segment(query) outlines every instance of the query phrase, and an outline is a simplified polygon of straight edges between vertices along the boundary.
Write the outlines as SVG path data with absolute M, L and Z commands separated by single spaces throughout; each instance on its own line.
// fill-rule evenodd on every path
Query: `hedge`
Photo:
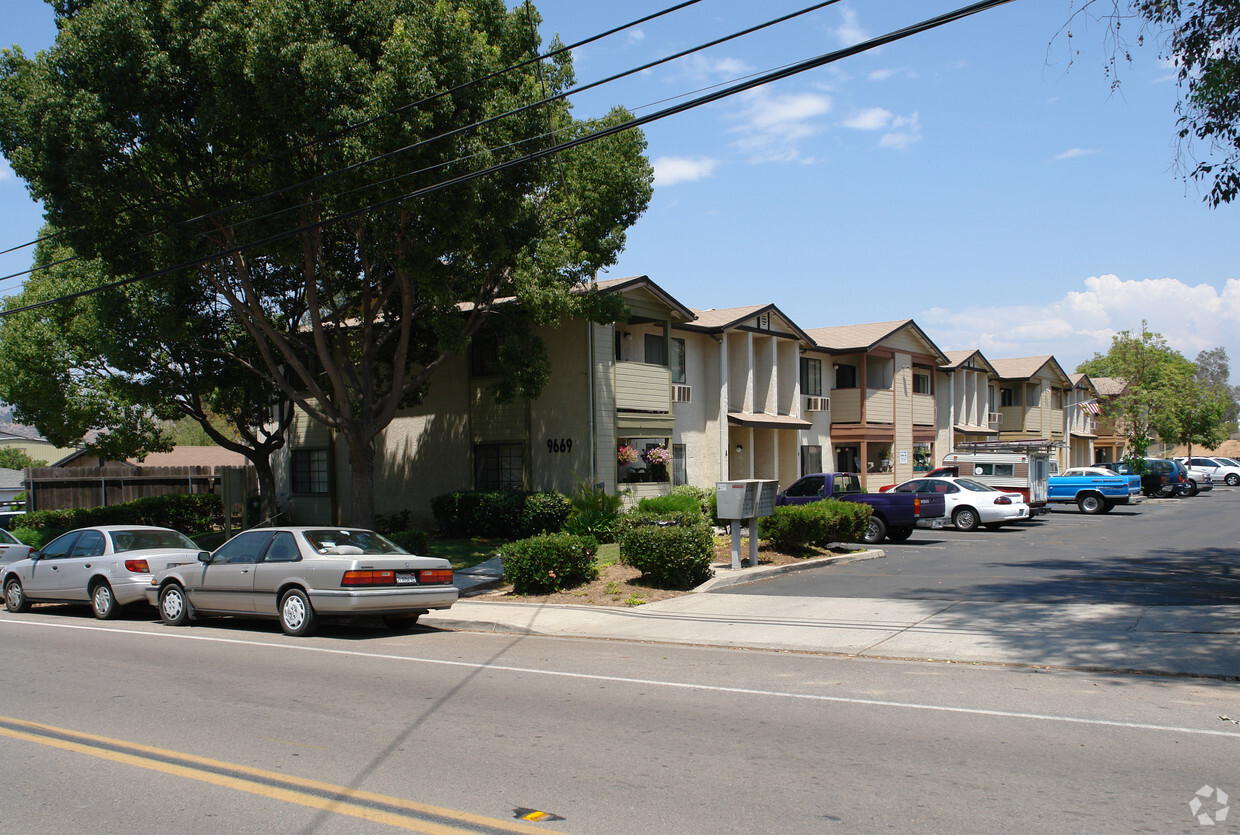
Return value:
M 567 498 L 557 493 L 537 493 L 531 494 L 511 490 L 499 491 L 457 491 L 436 496 L 430 502 L 438 533 L 444 537 L 462 538 L 474 536 L 493 538 L 517 538 L 543 532 L 552 533 L 560 531 L 571 509 Z
M 759 535 L 771 541 L 773 545 L 781 551 L 790 552 L 805 548 L 810 543 L 849 542 L 860 541 L 864 535 L 871 512 L 870 505 L 826 499 L 801 505 L 788 505 L 776 507 L 773 516 L 759 520 Z
M 195 493 L 143 498 L 133 501 L 105 507 L 27 512 L 21 519 L 21 527 L 37 531 L 65 531 L 83 527 L 106 525 L 151 525 L 191 533 L 206 531 L 218 526 L 222 518 L 222 503 L 219 496 L 207 493 Z
M 504 579 L 512 583 L 516 594 L 547 594 L 578 586 L 596 580 L 600 572 L 594 560 L 599 544 L 592 538 L 563 533 L 542 534 L 505 545 L 500 550 Z
M 656 587 L 672 589 L 689 589 L 706 581 L 713 575 L 710 566 L 713 559 L 715 541 L 713 531 L 697 510 L 686 513 L 655 514 L 632 511 L 621 520 L 619 538 L 622 561 L 638 569 L 645 581 Z

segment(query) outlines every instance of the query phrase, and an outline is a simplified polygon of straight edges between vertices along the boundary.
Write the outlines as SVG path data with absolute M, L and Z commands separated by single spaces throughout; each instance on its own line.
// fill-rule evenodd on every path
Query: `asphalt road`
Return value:
M 1144 605 L 1240 605 L 1240 489 L 1223 487 L 1193 498 L 1150 500 L 1132 508 L 1116 508 L 1111 514 L 1086 516 L 1071 505 L 1058 506 L 1048 515 L 996 531 L 917 530 L 906 543 L 882 543 L 887 558 L 834 567 L 830 572 L 802 572 L 721 590 L 717 593 L 830 597 L 907 599 L 943 598 L 946 592 L 952 599 L 1001 602 L 1130 603 Z
M 1240 727 L 1224 717 L 1237 714 L 1233 683 L 889 661 L 616 642 L 423 631 L 397 636 L 385 631 L 335 627 L 311 639 L 291 639 L 261 621 L 172 629 L 144 617 L 100 624 L 81 611 L 56 608 L 0 617 L 0 658 L 6 671 L 0 723 L 0 830 L 18 832 L 167 833 L 378 832 L 399 829 L 424 832 L 730 833 L 842 831 L 1201 831 L 1189 803 L 1205 785 L 1213 789 L 1196 813 L 1216 815 L 1222 808 L 1214 787 L 1240 797 Z M 531 809 L 554 816 L 541 824 L 516 820 Z

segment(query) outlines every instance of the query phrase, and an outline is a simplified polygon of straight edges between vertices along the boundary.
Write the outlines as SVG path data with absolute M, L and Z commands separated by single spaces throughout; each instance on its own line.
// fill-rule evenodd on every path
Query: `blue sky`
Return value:
M 966 20 L 648 126 L 646 133 L 657 176 L 653 204 L 629 234 L 628 248 L 607 277 L 646 274 L 692 308 L 730 307 L 773 302 L 803 328 L 913 318 L 943 350 L 979 348 L 991 358 L 1054 354 L 1067 371 L 1108 346 L 1115 331 L 1140 328 L 1142 318 L 1191 360 L 1201 350 L 1223 345 L 1240 380 L 1240 252 L 1235 243 L 1238 206 L 1210 209 L 1176 169 L 1174 72 L 1151 41 L 1119 67 L 1121 88 L 1112 92 L 1104 25 L 1082 21 L 1069 40 L 1060 31 L 1070 13 L 1065 1 L 1019 0 Z M 579 116 L 598 115 L 616 103 L 640 113 L 666 106 L 666 99 L 856 43 L 956 7 L 950 3 L 851 0 L 573 99 Z M 810 0 L 750 2 L 708 0 L 577 51 L 577 80 L 585 83 L 808 5 Z M 671 5 L 671 0 L 631 0 L 625 4 L 542 0 L 543 34 L 572 42 Z M 41 214 L 6 165 L 0 164 L 0 249 L 35 238 Z M 35 52 L 54 38 L 50 9 L 40 0 L 6 0 L 0 42 Z M 0 257 L 2 275 L 30 266 L 28 250 Z

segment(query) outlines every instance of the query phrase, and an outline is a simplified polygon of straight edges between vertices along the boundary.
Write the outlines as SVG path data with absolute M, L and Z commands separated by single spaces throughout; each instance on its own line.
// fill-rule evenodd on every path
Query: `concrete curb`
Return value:
M 716 564 L 712 566 L 716 573 L 712 579 L 691 590 L 691 593 L 701 593 L 732 586 L 755 582 L 774 576 L 806 570 L 829 565 L 840 565 L 859 561 L 886 557 L 886 552 L 879 549 L 870 549 L 853 553 L 810 559 L 800 562 L 777 565 L 759 566 L 751 568 L 732 569 L 728 564 Z

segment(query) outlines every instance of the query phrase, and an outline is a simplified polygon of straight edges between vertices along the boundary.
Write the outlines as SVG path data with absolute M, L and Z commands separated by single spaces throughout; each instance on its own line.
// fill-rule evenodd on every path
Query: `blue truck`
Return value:
M 928 520 L 932 527 L 942 527 L 945 522 L 945 503 L 942 495 L 913 493 L 867 493 L 863 491 L 859 475 L 852 473 L 817 473 L 804 475 L 776 497 L 776 505 L 804 504 L 828 498 L 837 500 L 863 503 L 871 506 L 872 512 L 863 542 L 876 545 L 886 539 L 896 542 L 907 540 L 920 520 Z
M 1095 514 L 1110 512 L 1115 506 L 1123 504 L 1134 504 L 1143 500 L 1142 481 L 1140 474 L 1120 474 L 1104 467 L 1075 467 L 1048 478 L 1048 503 L 1075 503 L 1082 513 Z

